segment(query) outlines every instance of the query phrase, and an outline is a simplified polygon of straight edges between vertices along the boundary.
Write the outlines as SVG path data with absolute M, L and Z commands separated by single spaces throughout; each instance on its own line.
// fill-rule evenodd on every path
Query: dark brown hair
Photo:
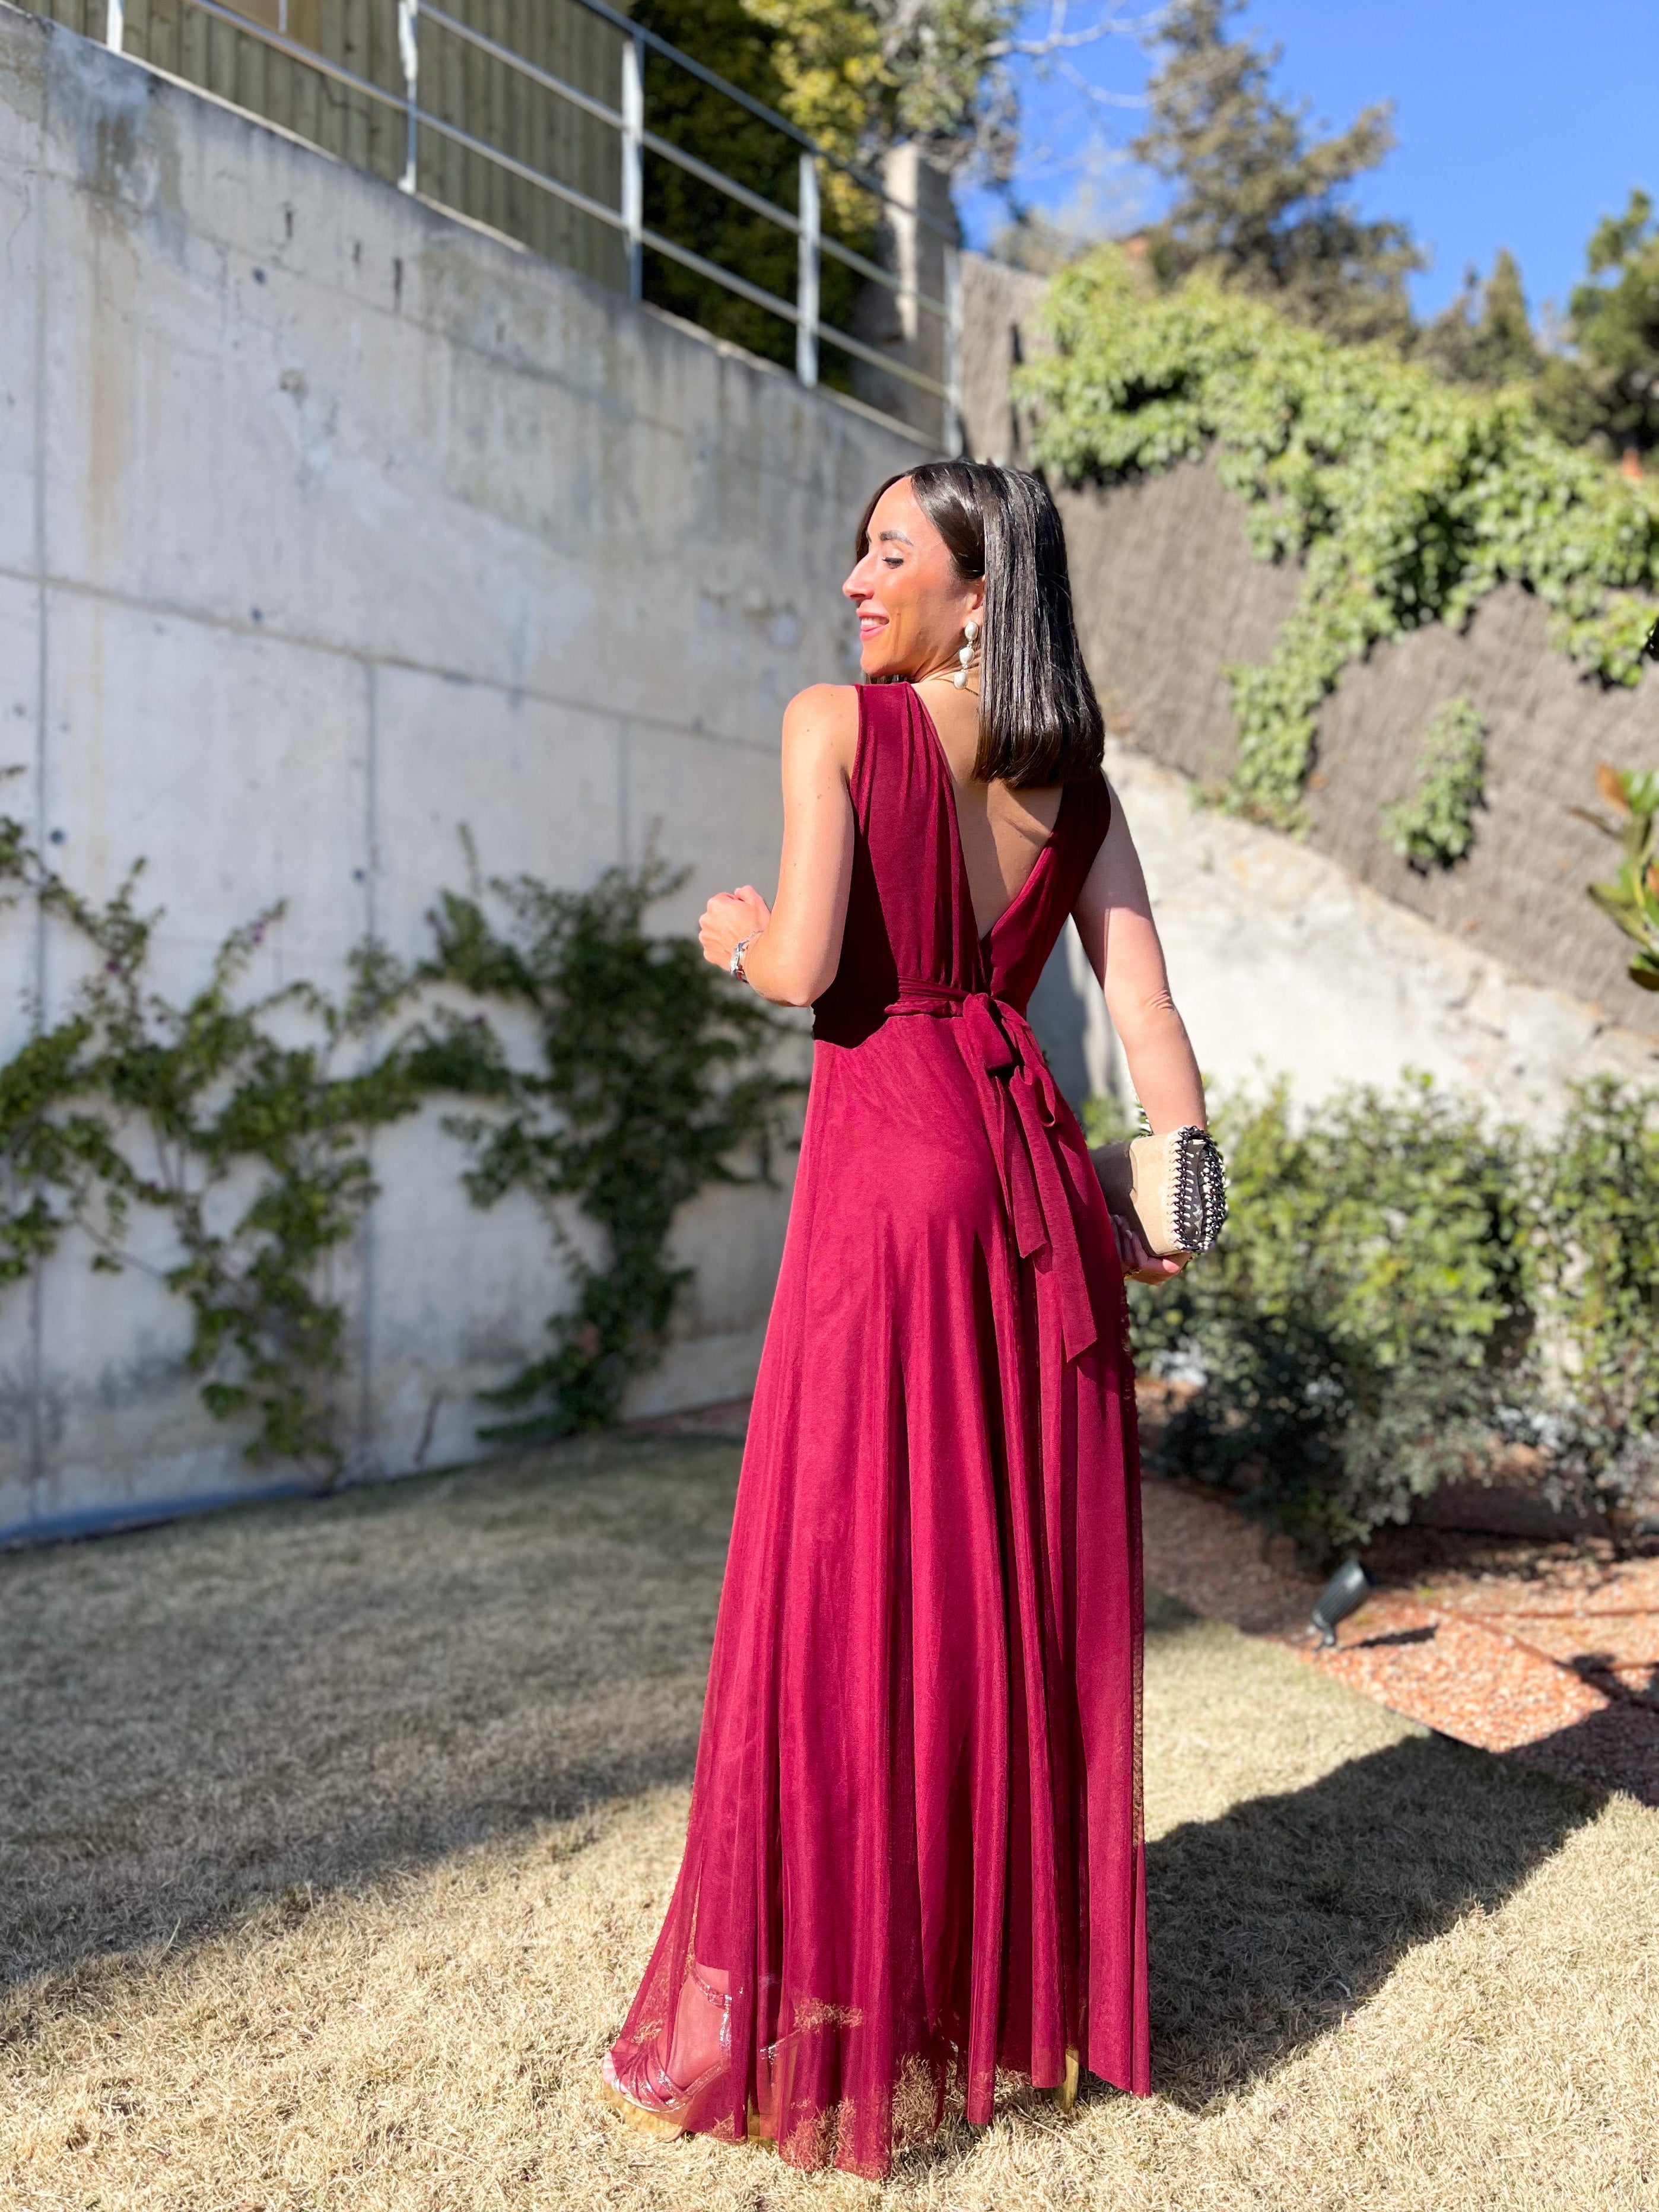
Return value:
M 1076 629 L 1061 518 L 1045 484 L 1033 474 L 991 464 L 957 460 L 927 463 L 888 478 L 869 501 L 859 526 L 856 558 L 868 552 L 870 520 L 880 498 L 894 484 L 908 480 L 918 505 L 944 540 L 958 577 L 965 582 L 986 580 L 985 617 L 981 659 L 980 734 L 975 777 L 1020 787 L 1088 781 L 1101 774 L 1104 734 L 1102 712 L 1082 656 Z

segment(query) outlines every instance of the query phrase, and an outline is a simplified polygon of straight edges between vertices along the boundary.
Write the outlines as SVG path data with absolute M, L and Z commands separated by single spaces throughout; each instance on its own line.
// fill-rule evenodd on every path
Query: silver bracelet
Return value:
M 744 956 L 747 948 L 761 933 L 754 932 L 738 941 L 732 950 L 728 964 L 728 972 L 733 978 L 745 982 L 749 981 L 744 965 Z

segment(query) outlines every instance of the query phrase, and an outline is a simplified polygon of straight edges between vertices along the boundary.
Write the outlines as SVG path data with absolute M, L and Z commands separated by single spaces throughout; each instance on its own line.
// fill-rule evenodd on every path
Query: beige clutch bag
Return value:
M 1156 1135 L 1144 1135 L 1106 1146 L 1092 1154 L 1110 1212 L 1128 1220 L 1152 1255 L 1168 1257 L 1209 1250 L 1218 1240 L 1227 1216 L 1225 1172 L 1222 1154 L 1207 1131 L 1192 1125 Z

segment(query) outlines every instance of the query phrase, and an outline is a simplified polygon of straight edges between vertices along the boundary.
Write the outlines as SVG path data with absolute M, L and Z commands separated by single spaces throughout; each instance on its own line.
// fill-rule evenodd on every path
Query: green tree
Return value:
M 774 204 L 793 212 L 798 203 L 799 148 L 775 128 L 661 55 L 647 50 L 646 118 L 648 130 Z M 794 300 L 799 249 L 793 234 L 659 155 L 647 156 L 643 214 L 647 227 L 779 298 Z M 638 0 L 632 16 L 767 106 L 787 114 L 792 95 L 777 39 L 740 0 Z M 792 362 L 795 342 L 792 325 L 662 253 L 647 252 L 644 274 L 646 298 L 763 357 Z M 854 249 L 869 255 L 876 244 L 875 210 L 866 195 L 825 194 L 824 229 Z M 824 321 L 845 328 L 850 322 L 860 281 L 846 266 L 826 256 L 821 269 L 820 313 Z M 829 354 L 822 364 L 826 380 L 847 380 L 842 363 Z
M 1042 59 L 1048 40 L 1018 40 L 1013 33 L 1022 10 L 1019 0 L 868 0 L 881 27 L 885 86 L 883 125 L 891 141 L 915 139 L 935 163 L 952 173 L 973 166 L 999 182 L 1008 179 L 1018 146 L 1018 109 L 1004 60 L 1015 51 Z
M 839 161 L 871 167 L 900 138 L 917 137 L 932 157 L 954 167 L 977 153 L 993 167 L 1012 159 L 1012 118 L 996 66 L 996 49 L 1015 11 L 1003 0 L 929 0 L 921 7 L 893 0 L 636 0 L 633 17 L 793 123 Z M 790 212 L 798 205 L 799 148 L 761 118 L 659 54 L 647 54 L 647 122 L 652 131 Z M 792 233 L 659 155 L 647 159 L 644 217 L 648 227 L 785 301 L 795 297 L 798 246 Z M 647 254 L 646 296 L 769 359 L 793 360 L 794 331 L 784 320 L 663 254 Z M 840 170 L 825 165 L 819 174 L 825 234 L 870 258 L 878 253 L 882 212 L 875 197 Z M 831 256 L 820 268 L 820 316 L 833 327 L 851 328 L 861 279 Z M 848 382 L 849 368 L 830 348 L 821 364 L 826 381 Z
M 1015 150 L 1017 110 L 1004 59 L 1012 51 L 1039 51 L 1045 42 L 1015 39 L 1020 0 L 741 0 L 742 11 L 769 33 L 772 63 L 782 86 L 781 111 L 840 159 L 868 163 L 900 141 L 915 141 L 938 166 L 952 172 L 974 165 L 1000 179 L 1010 173 Z
M 1491 388 L 1536 377 L 1543 365 L 1543 356 L 1531 324 L 1518 265 L 1507 248 L 1498 251 L 1490 276 L 1483 283 L 1471 264 L 1460 296 L 1426 327 L 1420 343 L 1420 356 L 1439 373 L 1453 380 Z
M 1166 285 L 1197 270 L 1275 299 L 1297 318 L 1340 338 L 1405 340 L 1413 325 L 1404 279 L 1425 261 L 1406 225 L 1392 220 L 1364 221 L 1348 198 L 1354 179 L 1377 167 L 1395 143 L 1388 103 L 1368 107 L 1343 131 L 1323 137 L 1308 135 L 1306 103 L 1292 107 L 1274 96 L 1268 82 L 1282 51 L 1225 34 L 1245 0 L 1176 0 L 1155 33 L 1165 58 L 1149 87 L 1152 123 L 1132 146 L 1135 155 L 1178 189 L 1168 216 L 1147 232 L 1153 269 Z
M 632 16 L 810 135 L 836 161 L 874 169 L 891 145 L 914 139 L 936 164 L 955 172 L 973 165 L 998 178 L 1007 175 L 1015 148 L 1015 111 L 1004 59 L 1014 48 L 1018 0 L 636 0 Z M 647 125 L 655 134 L 787 211 L 797 208 L 799 147 L 758 117 L 659 54 L 647 54 Z M 795 298 L 798 245 L 793 234 L 659 155 L 647 159 L 644 216 L 648 228 L 787 301 Z M 646 296 L 767 358 L 793 360 L 794 331 L 782 319 L 660 252 L 646 255 Z M 871 258 L 878 255 L 882 217 L 878 198 L 842 170 L 826 163 L 819 177 L 825 234 Z M 850 330 L 862 279 L 831 255 L 820 264 L 820 313 L 825 324 Z M 851 372 L 830 344 L 820 367 L 826 381 L 848 383 Z
M 1643 455 L 1659 447 L 1659 229 L 1650 195 L 1636 189 L 1622 217 L 1603 217 L 1589 245 L 1587 279 L 1571 295 L 1569 325 L 1570 352 L 1548 362 L 1540 403 L 1552 428 L 1571 442 L 1595 442 L 1613 450 Z

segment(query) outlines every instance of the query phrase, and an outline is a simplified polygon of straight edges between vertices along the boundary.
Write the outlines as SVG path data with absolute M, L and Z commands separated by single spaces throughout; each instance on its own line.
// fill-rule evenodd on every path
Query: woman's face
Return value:
M 921 678 L 956 664 L 967 620 L 982 621 L 983 581 L 966 583 L 957 575 L 945 543 L 917 503 L 907 477 L 884 492 L 870 519 L 868 547 L 842 586 L 857 610 L 862 668 L 866 678 Z

